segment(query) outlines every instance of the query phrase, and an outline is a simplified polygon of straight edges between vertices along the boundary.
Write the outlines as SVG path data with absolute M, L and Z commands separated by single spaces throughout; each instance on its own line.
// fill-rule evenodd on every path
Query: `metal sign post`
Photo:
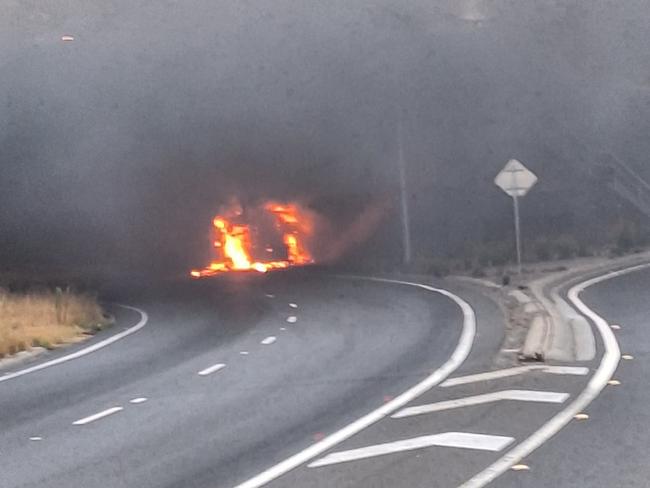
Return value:
M 521 249 L 520 228 L 519 205 L 517 196 L 513 196 L 514 215 L 515 223 L 515 236 L 516 244 L 517 266 L 517 273 L 521 275 Z
M 512 159 L 511 158 L 500 173 L 495 178 L 495 184 L 501 188 L 505 193 L 512 197 L 514 209 L 515 238 L 516 244 L 517 270 L 518 274 L 521 274 L 522 268 L 521 262 L 522 258 L 520 230 L 519 197 L 525 196 L 530 189 L 537 182 L 538 178 L 519 161 Z

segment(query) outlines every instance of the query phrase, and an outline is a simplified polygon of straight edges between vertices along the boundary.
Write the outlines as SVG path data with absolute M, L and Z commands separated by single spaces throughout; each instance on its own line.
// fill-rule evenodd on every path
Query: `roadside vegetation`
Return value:
M 18 352 L 37 347 L 53 348 L 59 345 L 77 341 L 85 335 L 92 334 L 109 324 L 111 320 L 105 314 L 95 298 L 89 295 L 58 287 L 54 289 L 46 289 L 35 291 L 11 292 L 0 287 L 0 358 L 12 355 Z
M 577 236 L 570 233 L 563 233 L 534 236 L 524 236 L 523 247 L 524 272 L 530 266 L 559 262 L 557 266 L 562 266 L 562 261 L 578 258 L 594 257 L 613 258 L 642 251 L 650 245 L 650 228 L 635 221 L 620 219 L 603 228 L 598 240 L 585 236 Z M 391 273 L 397 271 L 441 277 L 452 274 L 473 276 L 478 278 L 494 275 L 507 275 L 513 270 L 515 253 L 513 236 L 507 236 L 502 239 L 470 242 L 461 248 L 445 256 L 437 256 L 433 253 L 420 252 L 415 254 L 409 267 L 405 268 L 398 260 L 384 261 L 376 260 L 370 256 L 357 258 L 353 264 L 362 271 Z

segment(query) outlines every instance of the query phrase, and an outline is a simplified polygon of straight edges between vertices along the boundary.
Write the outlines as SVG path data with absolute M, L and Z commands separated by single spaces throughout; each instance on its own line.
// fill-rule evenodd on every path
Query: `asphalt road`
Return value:
M 529 365 L 530 369 L 507 376 L 498 376 L 504 371 L 485 366 L 484 357 L 473 363 L 469 360 L 456 375 L 455 382 L 432 389 L 408 405 L 412 408 L 440 408 L 408 417 L 385 419 L 337 446 L 315 463 L 304 465 L 271 483 L 272 487 L 294 486 L 320 488 L 331 487 L 454 487 L 473 488 L 484 485 L 480 479 L 522 445 L 571 408 L 588 387 L 600 366 L 604 348 L 600 334 L 595 332 L 598 342 L 598 355 L 593 361 L 555 365 L 554 373 L 537 368 L 545 365 Z M 587 410 L 589 420 L 571 420 L 563 429 L 518 463 L 523 470 L 506 470 L 490 486 L 519 487 L 575 487 L 648 486 L 649 472 L 646 461 L 650 443 L 648 432 L 648 395 L 645 381 L 649 373 L 643 365 L 647 358 L 649 339 L 645 321 L 650 311 L 645 292 L 650 284 L 650 271 L 645 270 L 606 281 L 587 289 L 581 296 L 584 303 L 611 323 L 622 325 L 617 334 L 622 351 L 634 355 L 634 360 L 623 359 L 615 376 L 623 384 L 607 386 Z M 409 450 L 394 448 L 439 433 L 459 433 L 511 440 L 505 447 L 491 451 L 477 447 L 476 441 L 469 449 L 430 446 Z M 481 347 L 492 331 L 479 312 L 479 334 L 474 345 Z M 494 400 L 495 396 L 514 392 L 520 395 L 520 401 Z M 469 373 L 481 373 L 481 377 L 465 376 Z
M 599 488 L 622 487 L 650 487 L 650 465 L 647 460 L 650 449 L 650 391 L 650 321 L 650 270 L 644 270 L 612 279 L 588 288 L 582 295 L 582 300 L 611 324 L 622 326 L 615 333 L 622 353 L 634 356 L 631 360 L 622 359 L 614 377 L 622 383 L 617 386 L 608 386 L 587 409 L 589 420 L 571 423 L 526 460 L 532 469 L 525 473 L 508 472 L 498 480 L 498 486 L 513 487 L 595 487 Z
M 8 373 L 61 357 L 109 338 L 138 322 L 139 312 L 115 307 L 117 325 L 84 344 L 67 348 L 0 372 L 0 487 L 235 487 L 336 435 L 360 418 L 391 402 L 456 356 L 466 322 L 454 298 L 432 291 L 398 284 L 336 278 L 316 271 L 249 276 L 148 287 L 145 293 L 127 295 L 150 316 L 145 328 L 87 356 L 5 381 Z M 411 416 L 383 417 L 263 484 L 272 487 L 459 487 L 483 473 L 567 407 L 584 389 L 599 366 L 604 346 L 596 333 L 598 353 L 593 361 L 561 366 L 552 374 L 534 365 L 504 376 L 493 362 L 503 340 L 503 319 L 496 304 L 474 289 L 444 282 L 433 284 L 459 294 L 472 307 L 477 321 L 471 350 L 449 382 L 421 392 L 405 408 L 434 408 Z M 648 333 L 650 269 L 610 279 L 589 288 L 580 295 L 585 304 L 612 324 L 621 324 L 616 334 L 622 352 L 634 358 L 621 360 L 616 377 L 622 384 L 608 386 L 588 407 L 589 420 L 571 422 L 521 462 L 530 469 L 504 472 L 492 485 L 508 487 L 647 487 L 650 473 L 646 460 L 649 448 Z M 442 435 L 452 437 L 451 445 L 433 443 L 413 448 L 411 443 Z M 518 401 L 494 398 L 514 392 L 521 397 Z
M 90 355 L 0 383 L 0 487 L 232 487 L 371 411 L 418 382 L 446 361 L 455 349 L 464 323 L 460 308 L 446 296 L 402 285 L 332 278 L 316 273 L 292 273 L 270 276 L 200 281 L 157 288 L 129 303 L 146 311 L 150 317 L 144 329 Z M 479 294 L 463 290 L 479 317 L 477 340 L 463 368 L 485 368 L 502 341 L 501 320 L 496 306 Z M 136 323 L 141 318 L 135 311 L 116 308 L 117 326 L 90 341 L 96 342 Z M 39 357 L 36 364 L 86 347 L 88 343 Z M 277 486 L 301 486 L 289 478 L 278 478 Z M 95 420 L 91 415 L 113 411 Z M 213 365 L 216 371 L 198 375 Z

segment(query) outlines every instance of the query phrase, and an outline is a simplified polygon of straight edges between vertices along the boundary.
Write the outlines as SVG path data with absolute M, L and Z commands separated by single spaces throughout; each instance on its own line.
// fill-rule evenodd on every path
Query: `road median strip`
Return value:
M 642 265 L 650 260 L 650 253 L 645 252 L 639 255 L 627 256 L 619 259 L 593 262 L 558 272 L 530 282 L 528 287 L 531 294 L 543 307 L 543 311 L 533 313 L 522 353 L 524 359 L 536 359 L 562 361 L 590 361 L 596 356 L 596 345 L 594 332 L 587 319 L 566 301 L 559 292 L 561 288 L 596 275 L 615 271 L 625 267 Z
M 541 446 L 573 420 L 587 420 L 589 415 L 584 413 L 584 409 L 596 398 L 607 385 L 616 370 L 621 356 L 617 340 L 607 322 L 581 300 L 580 294 L 589 287 L 620 276 L 649 268 L 650 264 L 644 263 L 617 270 L 604 273 L 572 286 L 568 292 L 568 297 L 577 310 L 590 319 L 602 338 L 604 349 L 604 353 L 596 370 L 583 391 L 576 396 L 574 400 L 530 436 L 518 444 L 492 464 L 463 484 L 460 488 L 481 488 L 487 485 Z

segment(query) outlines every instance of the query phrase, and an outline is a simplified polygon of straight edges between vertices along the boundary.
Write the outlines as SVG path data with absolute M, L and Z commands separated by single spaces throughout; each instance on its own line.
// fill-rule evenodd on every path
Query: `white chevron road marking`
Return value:
M 587 367 L 561 366 L 537 365 L 527 365 L 481 373 L 452 378 L 441 383 L 440 387 L 449 387 L 478 382 L 515 376 L 534 371 L 551 374 L 566 375 L 573 375 L 584 376 L 588 374 L 589 370 Z
M 378 456 L 436 446 L 490 451 L 499 452 L 515 440 L 511 437 L 457 432 L 446 432 L 441 434 L 428 435 L 360 448 L 332 453 L 309 464 L 308 467 L 312 468 L 352 461 Z
M 405 408 L 392 415 L 392 418 L 401 418 L 470 406 L 478 405 L 506 400 L 530 402 L 555 403 L 562 403 L 569 397 L 568 393 L 528 390 L 505 390 L 446 401 Z

